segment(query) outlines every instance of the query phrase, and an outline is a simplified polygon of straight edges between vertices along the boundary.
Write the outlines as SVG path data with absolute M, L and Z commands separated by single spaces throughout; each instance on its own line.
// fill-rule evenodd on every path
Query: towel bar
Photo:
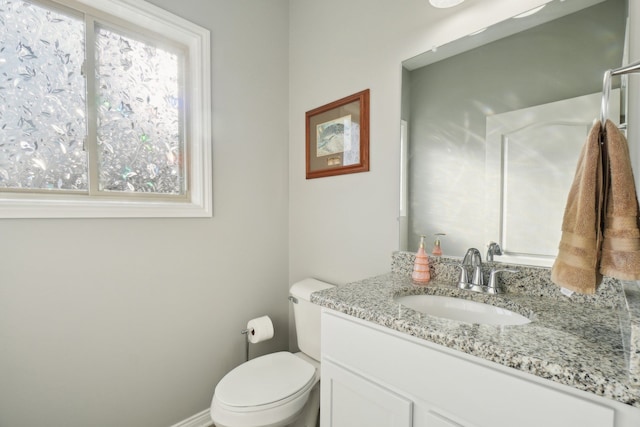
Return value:
M 614 76 L 635 73 L 640 73 L 640 61 L 621 67 L 605 71 L 603 81 L 603 90 L 600 115 L 600 121 L 603 129 L 608 118 L 609 100 L 611 88 L 611 77 Z

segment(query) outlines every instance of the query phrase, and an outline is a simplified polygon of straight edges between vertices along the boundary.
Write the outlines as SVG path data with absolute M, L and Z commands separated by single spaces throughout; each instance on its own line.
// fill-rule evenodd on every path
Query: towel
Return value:
M 609 177 L 606 192 L 606 214 L 604 218 L 604 236 L 600 268 L 600 274 L 623 280 L 640 280 L 640 231 L 638 221 L 639 212 L 635 186 L 627 141 L 625 137 L 611 121 L 607 121 L 605 143 L 608 159 Z
M 551 274 L 552 281 L 562 287 L 585 294 L 594 294 L 602 279 L 599 269 L 600 253 L 600 247 L 602 239 L 602 207 L 604 202 L 603 173 L 603 159 L 600 141 L 601 125 L 599 121 L 593 126 L 581 151 L 574 179 L 570 189 L 562 223 L 562 232 L 558 255 L 552 267 Z

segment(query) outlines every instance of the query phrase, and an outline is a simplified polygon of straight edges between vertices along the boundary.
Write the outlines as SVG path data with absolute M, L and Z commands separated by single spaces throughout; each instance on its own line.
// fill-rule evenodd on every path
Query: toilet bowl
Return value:
M 258 357 L 242 364 L 231 371 L 220 380 L 215 390 L 210 411 L 211 417 L 216 427 L 316 427 L 319 408 L 320 350 L 320 307 L 309 302 L 310 294 L 316 291 L 334 286 L 314 279 L 306 279 L 293 285 L 290 290 L 290 299 L 294 304 L 294 315 L 300 353 L 293 353 L 282 351 Z

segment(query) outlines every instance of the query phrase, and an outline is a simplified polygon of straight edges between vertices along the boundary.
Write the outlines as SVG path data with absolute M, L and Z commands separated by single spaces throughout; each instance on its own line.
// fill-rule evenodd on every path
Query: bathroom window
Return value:
M 30 1 L 0 0 L 0 217 L 170 217 L 211 215 L 210 93 L 209 32 L 148 3 L 134 0 L 44 0 Z

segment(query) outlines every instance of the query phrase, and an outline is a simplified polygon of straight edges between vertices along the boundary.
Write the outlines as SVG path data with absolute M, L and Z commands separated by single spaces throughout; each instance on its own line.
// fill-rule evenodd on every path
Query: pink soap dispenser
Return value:
M 442 254 L 440 236 L 444 236 L 447 234 L 443 233 L 437 233 L 435 234 L 436 238 L 432 252 L 433 256 L 441 256 Z
M 412 276 L 413 281 L 419 284 L 425 284 L 429 282 L 430 278 L 429 264 L 429 260 L 427 255 L 424 249 L 424 242 L 425 236 L 420 236 L 420 245 L 415 257 L 414 266 Z

